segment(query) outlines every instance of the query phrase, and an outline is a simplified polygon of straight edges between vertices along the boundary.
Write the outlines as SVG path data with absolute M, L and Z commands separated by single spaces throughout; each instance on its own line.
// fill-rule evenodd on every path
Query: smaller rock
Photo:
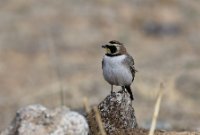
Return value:
M 14 134 L 21 135 L 73 135 L 87 135 L 88 133 L 88 125 L 84 117 L 78 113 L 73 111 L 65 107 L 56 108 L 55 110 L 49 110 L 43 106 L 41 105 L 31 105 L 24 108 L 19 109 L 19 111 L 17 111 L 16 116 L 12 123 L 11 124 L 6 130 L 1 133 L 1 135 L 16 135 Z

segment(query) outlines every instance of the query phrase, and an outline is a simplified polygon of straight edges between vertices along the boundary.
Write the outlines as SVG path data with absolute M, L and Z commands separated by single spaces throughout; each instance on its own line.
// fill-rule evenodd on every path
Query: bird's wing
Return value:
M 133 57 L 128 54 L 125 60 L 124 61 L 127 66 L 128 64 L 128 66 L 130 69 L 132 76 L 132 82 L 134 80 L 135 76 L 135 74 L 137 71 L 134 66 L 134 59 L 132 58 Z

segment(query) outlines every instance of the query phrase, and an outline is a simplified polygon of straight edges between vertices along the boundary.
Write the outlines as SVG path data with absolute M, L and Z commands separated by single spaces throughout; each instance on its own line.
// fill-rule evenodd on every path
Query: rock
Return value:
M 98 106 L 98 107 L 105 130 L 107 134 L 111 134 L 116 131 L 122 129 L 132 129 L 137 127 L 137 123 L 136 118 L 134 114 L 134 109 L 132 106 L 131 100 L 129 94 L 125 92 L 121 91 L 117 92 L 114 92 L 110 95 L 107 96 Z M 96 122 L 94 110 L 92 110 L 87 116 L 88 122 L 90 129 L 90 134 L 95 135 L 93 134 L 98 134 L 99 130 L 98 125 Z
M 49 110 L 43 106 L 41 105 L 31 105 L 26 107 L 25 107 L 18 110 L 15 118 L 11 124 L 6 130 L 1 133 L 1 135 L 53 135 L 87 135 L 88 133 L 88 125 L 84 117 L 78 113 L 73 111 L 71 111 L 67 108 L 65 107 L 61 107 L 54 110 Z

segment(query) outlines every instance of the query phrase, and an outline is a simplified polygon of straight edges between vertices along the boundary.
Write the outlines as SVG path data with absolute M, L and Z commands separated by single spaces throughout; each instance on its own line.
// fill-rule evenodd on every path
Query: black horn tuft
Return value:
M 123 45 L 122 43 L 116 40 L 113 40 L 108 43 L 112 44 L 116 44 Z

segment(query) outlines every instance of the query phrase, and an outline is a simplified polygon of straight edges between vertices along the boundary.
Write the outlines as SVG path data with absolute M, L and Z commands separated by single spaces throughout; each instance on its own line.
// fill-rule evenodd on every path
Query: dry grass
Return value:
M 94 110 L 96 119 L 99 129 L 101 135 L 106 135 L 106 133 L 104 129 L 104 126 L 102 121 L 101 116 L 97 107 L 95 105 Z
M 89 113 L 91 109 L 90 108 L 89 101 L 88 103 L 88 99 L 89 98 L 85 97 L 83 99 L 83 106 L 85 110 L 86 113 Z
M 149 133 L 149 135 L 154 135 L 154 132 L 156 128 L 156 124 L 159 112 L 160 108 L 161 101 L 163 94 L 163 89 L 164 87 L 162 82 L 160 85 L 160 90 L 158 94 L 157 100 L 156 100 L 154 112 L 152 120 L 151 127 Z

